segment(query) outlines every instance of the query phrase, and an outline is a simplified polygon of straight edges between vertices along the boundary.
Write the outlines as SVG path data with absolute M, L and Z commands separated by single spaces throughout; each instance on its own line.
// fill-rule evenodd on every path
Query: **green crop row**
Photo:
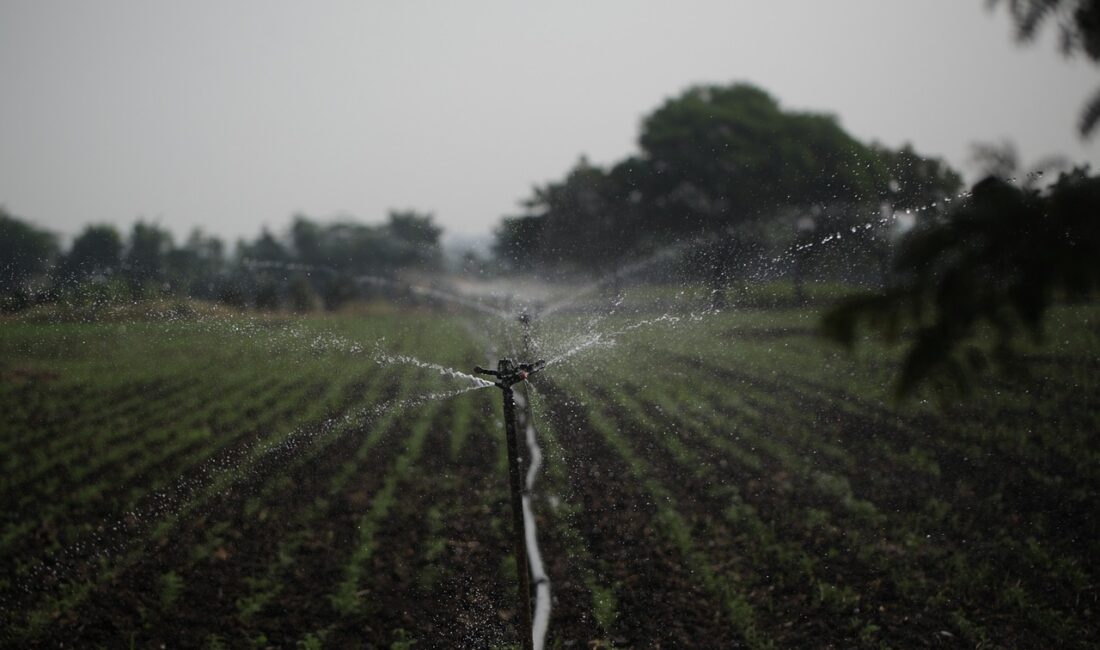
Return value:
M 535 377 L 533 400 L 545 467 L 534 496 L 558 611 L 551 624 L 551 644 L 637 642 L 635 623 L 683 643 L 706 643 L 681 621 L 645 621 L 671 613 L 755 647 L 821 645 L 877 647 L 963 643 L 976 646 L 1087 647 L 1094 642 L 1097 531 L 1093 514 L 1100 474 L 1095 354 L 1098 344 L 1091 307 L 1070 308 L 1050 328 L 1051 346 L 1027 350 L 1036 377 L 988 376 L 967 404 L 890 403 L 891 381 L 899 366 L 899 352 L 870 344 L 849 355 L 816 339 L 809 310 L 758 310 L 661 317 L 646 300 L 684 307 L 707 297 L 679 290 L 629 297 L 614 316 L 554 315 L 535 337 L 561 352 L 600 332 L 603 338 Z M 483 645 L 503 645 L 514 623 L 506 468 L 496 391 L 475 392 L 446 403 L 434 399 L 466 384 L 419 360 L 466 370 L 480 359 L 471 337 L 480 332 L 457 317 L 397 313 L 360 318 L 257 319 L 237 317 L 175 323 L 14 325 L 0 333 L 0 454 L 7 472 L 0 480 L 3 644 L 82 642 L 86 645 L 155 645 L 183 633 L 185 645 L 310 647 L 360 638 L 374 645 L 440 643 L 447 629 L 419 630 L 411 620 L 473 604 L 451 631 L 484 629 Z M 477 584 L 469 603 L 430 602 Z M 404 620 L 375 600 L 388 594 L 409 610 Z M 90 637 L 125 620 L 129 637 Z

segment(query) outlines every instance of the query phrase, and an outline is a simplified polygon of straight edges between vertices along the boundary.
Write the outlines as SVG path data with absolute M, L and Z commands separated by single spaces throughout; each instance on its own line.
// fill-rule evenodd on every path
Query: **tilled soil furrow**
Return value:
M 130 552 L 134 560 L 119 571 L 112 569 L 110 579 L 96 585 L 84 604 L 70 612 L 58 612 L 56 624 L 46 633 L 49 644 L 68 643 L 75 647 L 88 643 L 117 644 L 122 630 L 144 630 L 153 637 L 169 629 L 199 631 L 210 628 L 211 615 L 220 623 L 229 620 L 236 607 L 223 585 L 235 577 L 218 564 L 234 556 L 253 557 L 247 553 L 238 553 L 232 545 L 245 538 L 245 529 L 257 523 L 256 518 L 243 514 L 247 497 L 257 493 L 265 482 L 279 479 L 277 471 L 294 458 L 286 448 L 276 448 L 275 453 L 261 455 L 251 466 L 248 472 L 237 478 L 223 491 L 205 496 L 202 502 L 185 501 L 178 504 L 194 511 L 172 527 L 169 536 L 148 540 Z M 336 438 L 320 455 L 297 467 L 292 473 L 300 480 L 319 473 L 310 468 L 316 464 L 334 463 L 355 447 L 354 431 Z M 166 607 L 161 589 L 166 572 L 178 572 L 185 586 L 198 585 L 202 593 L 193 596 L 194 608 Z M 272 516 L 266 532 L 249 533 L 248 540 L 260 543 L 275 542 L 280 538 L 270 530 L 282 528 L 282 519 Z M 284 481 L 277 502 L 311 493 L 296 488 L 294 481 Z M 362 383 L 345 390 L 346 401 L 336 412 L 348 412 L 361 392 Z M 208 543 L 215 526 L 224 543 L 212 548 L 199 559 L 191 555 Z M 171 628 L 173 616 L 193 616 L 192 627 Z M 184 575 L 202 562 L 210 565 L 202 580 Z M 324 423 L 314 423 L 300 430 L 322 431 Z M 118 544 L 105 541 L 104 547 L 111 548 Z M 206 640 L 195 638 L 195 645 L 202 645 Z M 173 506 L 160 509 L 171 513 Z M 308 453 L 308 448 L 294 453 Z
M 587 538 L 590 551 L 606 573 L 602 582 L 613 587 L 618 605 L 618 615 L 612 642 L 639 647 L 686 647 L 702 643 L 723 647 L 736 647 L 743 642 L 718 612 L 722 608 L 713 603 L 678 551 L 658 530 L 657 509 L 641 488 L 633 483 L 630 470 L 612 447 L 593 434 L 581 407 L 572 402 L 565 391 L 544 381 L 539 388 L 547 396 L 551 422 L 558 434 L 570 468 L 570 499 L 582 505 L 573 525 Z
M 547 641 L 552 648 L 555 643 L 570 645 L 596 643 L 602 636 L 593 608 L 594 596 L 587 582 L 589 577 L 595 575 L 596 567 L 582 537 L 574 527 L 570 516 L 571 504 L 565 503 L 560 493 L 569 489 L 567 474 L 568 468 L 563 465 L 558 440 L 549 422 L 535 419 L 536 436 L 542 448 L 543 469 L 532 494 L 532 502 L 537 528 L 539 545 L 546 574 L 550 582 L 552 606 Z
M 645 459 L 654 478 L 673 494 L 684 513 L 693 523 L 693 537 L 706 546 L 707 556 L 734 582 L 740 584 L 757 611 L 762 631 L 780 647 L 816 644 L 841 648 L 851 641 L 851 621 L 837 621 L 838 614 L 815 602 L 815 589 L 854 586 L 865 603 L 890 602 L 892 618 L 865 607 L 863 616 L 887 631 L 905 628 L 908 636 L 918 627 L 908 616 L 878 571 L 851 553 L 833 554 L 837 544 L 844 544 L 844 540 L 822 535 L 820 530 L 807 526 L 799 514 L 809 507 L 836 506 L 822 501 L 811 484 L 768 457 L 758 473 L 748 474 L 724 469 L 736 467 L 732 462 L 722 467 L 713 462 L 714 449 L 698 436 L 677 434 L 677 423 L 664 419 L 662 429 L 640 426 L 632 410 L 617 406 L 612 396 L 597 390 L 593 392 L 606 404 L 639 455 Z M 760 536 L 754 526 L 742 531 L 724 515 L 733 503 L 732 498 L 743 500 L 758 515 L 760 523 L 775 532 L 774 540 Z M 665 448 L 664 436 L 677 436 L 676 441 L 689 453 L 691 465 L 684 464 Z M 776 561 L 797 548 L 802 559 L 785 564 Z M 933 635 L 938 631 L 935 620 L 924 621 L 922 634 Z M 808 561 L 815 564 L 813 581 L 806 572 Z M 776 543 L 784 544 L 787 549 L 769 548 Z M 754 566 L 753 560 L 768 562 Z
M 345 431 L 318 453 L 271 478 L 274 487 L 264 491 L 254 513 L 240 496 L 232 500 L 228 512 L 217 520 L 228 522 L 224 534 L 214 541 L 198 534 L 187 544 L 180 544 L 179 552 L 202 548 L 207 552 L 197 560 L 183 555 L 176 560 L 187 568 L 189 586 L 180 599 L 190 604 L 163 613 L 171 619 L 166 629 L 214 630 L 234 646 L 262 638 L 283 647 L 291 647 L 316 625 L 310 609 L 325 604 L 321 587 L 327 584 L 324 571 L 312 563 L 337 561 L 347 552 L 353 532 L 346 522 L 355 515 L 351 500 L 378 488 L 390 459 L 400 453 L 403 429 L 393 426 L 383 433 L 361 462 L 352 460 L 371 435 L 371 424 Z M 354 493 L 330 495 L 330 477 L 348 462 L 354 462 Z M 252 613 L 246 600 L 261 588 L 277 589 Z M 295 542 L 292 549 L 283 546 L 289 539 Z M 293 553 L 289 558 L 281 557 L 284 552 Z M 280 565 L 272 575 L 272 564 Z
M 144 467 L 129 480 L 105 484 L 110 487 L 79 509 L 74 508 L 65 514 L 66 525 L 72 529 L 78 529 L 81 523 L 100 528 L 118 519 L 121 513 L 129 507 L 123 505 L 132 500 L 136 482 L 147 476 L 166 476 L 177 475 L 175 479 L 164 481 L 162 485 L 146 491 L 145 501 L 154 500 L 153 511 L 162 512 L 169 510 L 174 499 L 185 498 L 191 486 L 201 485 L 211 469 L 225 466 L 229 459 L 240 457 L 250 446 L 263 438 L 272 423 L 289 413 L 292 407 L 285 406 L 277 411 L 269 411 L 262 419 L 246 429 L 231 432 L 206 440 L 190 442 Z M 34 555 L 43 544 L 49 544 L 60 538 L 64 544 L 63 533 L 50 518 L 39 523 L 24 539 L 16 540 L 9 556 L 12 561 Z M 214 447 L 210 455 L 204 454 L 194 461 L 168 471 L 172 463 L 206 447 Z M 106 479 L 107 467 L 87 477 L 84 486 L 97 486 L 96 475 Z M 148 510 L 140 499 L 133 508 L 136 513 Z M 306 396 L 314 392 L 306 390 Z

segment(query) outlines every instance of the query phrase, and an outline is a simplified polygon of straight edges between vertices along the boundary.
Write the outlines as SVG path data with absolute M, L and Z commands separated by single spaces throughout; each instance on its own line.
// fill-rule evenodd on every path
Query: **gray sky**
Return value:
M 1098 69 L 1060 57 L 1051 30 L 1029 47 L 1016 46 L 1006 14 L 986 12 L 984 0 L 691 1 L 459 2 L 197 2 L 0 0 L 0 202 L 11 212 L 68 236 L 90 221 L 113 221 L 125 229 L 139 216 L 158 220 L 180 236 L 196 225 L 225 237 L 254 236 L 262 224 L 281 230 L 296 210 L 323 219 L 343 214 L 378 222 L 390 207 L 430 210 L 449 232 L 484 234 L 535 185 L 560 177 L 583 152 L 596 163 L 609 163 L 634 150 L 639 118 L 690 84 L 750 81 L 772 92 L 786 107 L 833 112 L 856 137 L 897 146 L 909 140 L 923 153 L 943 156 L 965 171 L 971 141 L 1012 138 L 1027 162 L 1055 152 L 1100 168 L 1097 144 L 1079 142 L 1074 126 L 1084 101 L 1100 84 Z

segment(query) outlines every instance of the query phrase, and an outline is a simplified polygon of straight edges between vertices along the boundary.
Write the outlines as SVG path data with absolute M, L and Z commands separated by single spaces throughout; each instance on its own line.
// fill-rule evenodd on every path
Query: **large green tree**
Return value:
M 646 191 L 651 226 L 672 232 L 715 230 L 773 215 L 786 206 L 844 202 L 872 202 L 888 188 L 889 175 L 879 155 L 846 133 L 832 115 L 783 110 L 772 96 L 756 86 L 740 83 L 727 86 L 697 86 L 667 101 L 644 120 L 639 138 L 643 159 L 651 167 Z
M 410 210 L 389 212 L 387 221 L 381 225 L 370 225 L 348 220 L 341 220 L 329 223 L 319 223 L 304 215 L 296 215 L 289 229 L 290 246 L 286 252 L 293 262 L 304 264 L 310 270 L 308 279 L 304 276 L 289 278 L 289 283 L 297 288 L 290 294 L 302 296 L 307 284 L 322 296 L 327 307 L 334 308 L 359 294 L 364 285 L 356 280 L 369 276 L 389 277 L 404 269 L 436 269 L 442 258 L 440 242 L 441 230 L 435 223 L 433 215 Z M 380 285 L 367 283 L 376 290 Z M 282 277 L 290 277 L 285 271 Z M 299 303 L 309 300 L 293 300 Z
M 170 233 L 159 225 L 140 220 L 132 227 L 123 262 L 123 269 L 130 282 L 131 288 L 136 296 L 143 294 L 149 287 L 164 281 L 166 256 L 172 248 L 172 238 Z
M 608 170 L 592 165 L 583 156 L 561 181 L 534 188 L 533 195 L 522 203 L 527 214 L 505 221 L 497 232 L 496 250 L 515 268 L 550 267 L 566 270 L 580 270 L 611 274 L 641 242 L 639 215 L 640 195 L 637 191 L 635 173 L 642 164 L 631 158 Z
M 397 268 L 435 268 L 440 264 L 442 256 L 440 245 L 440 236 L 443 230 L 435 224 L 433 215 L 412 210 L 391 211 L 388 216 L 388 221 L 382 232 L 391 242 L 393 257 L 390 261 L 391 265 Z
M 491 248 L 493 255 L 505 270 L 513 271 L 531 270 L 538 262 L 539 251 L 542 240 L 542 232 L 545 221 L 545 215 L 537 214 L 527 214 L 523 215 L 504 217 L 493 232 L 494 238 Z
M 58 252 L 58 246 L 55 236 L 11 215 L 0 207 L 0 295 L 7 295 L 24 290 L 27 282 L 35 276 L 44 273 L 52 263 Z
M 122 238 L 116 227 L 109 224 L 93 224 L 87 226 L 77 237 L 59 265 L 59 277 L 64 282 L 79 282 L 90 277 L 117 272 L 121 266 L 123 246 Z
M 302 215 L 296 215 L 289 229 L 291 246 L 276 257 L 269 256 L 262 259 L 270 260 L 291 258 L 306 265 L 326 269 L 329 273 L 372 274 L 389 275 L 404 268 L 434 268 L 441 258 L 440 238 L 442 230 L 435 224 L 433 215 L 408 210 L 390 212 L 386 223 L 378 226 L 343 220 L 322 224 Z
M 522 204 L 526 213 L 505 219 L 495 233 L 494 251 L 507 268 L 548 267 L 611 274 L 630 258 L 674 240 L 693 243 L 681 271 L 710 278 L 717 290 L 735 276 L 749 275 L 771 251 L 795 244 L 796 223 L 809 222 L 797 235 L 808 241 L 860 225 L 860 232 L 847 239 L 859 243 L 845 247 L 846 263 L 831 266 L 866 275 L 886 258 L 885 243 L 868 235 L 863 227 L 886 200 L 902 208 L 941 203 L 960 188 L 960 177 L 941 160 L 921 158 L 909 145 L 899 151 L 865 145 L 846 133 L 834 117 L 824 114 L 784 110 L 771 95 L 754 86 L 741 83 L 724 86 L 695 86 L 663 103 L 643 120 L 639 138 L 640 152 L 607 168 L 592 165 L 582 158 L 561 180 L 537 187 Z M 831 250 L 813 254 L 817 270 Z M 852 265 L 853 257 L 869 257 L 872 264 Z M 799 271 L 806 273 L 811 260 L 799 258 Z
M 241 241 L 238 246 L 238 255 L 248 261 L 270 263 L 289 263 L 293 257 L 291 251 L 265 226 L 255 241 L 250 243 Z
M 212 298 L 216 296 L 216 287 L 219 281 L 219 274 L 224 270 L 225 260 L 225 247 L 223 242 L 215 236 L 205 234 L 201 229 L 196 228 L 192 230 L 184 244 L 179 247 L 172 248 L 165 256 L 166 275 L 174 291 L 201 298 Z

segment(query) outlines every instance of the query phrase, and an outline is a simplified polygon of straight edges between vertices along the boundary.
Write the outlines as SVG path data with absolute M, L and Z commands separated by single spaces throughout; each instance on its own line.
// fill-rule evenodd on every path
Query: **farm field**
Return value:
M 1079 305 L 1055 311 L 1044 347 L 1028 352 L 1030 378 L 987 377 L 973 398 L 960 404 L 893 404 L 889 397 L 897 364 L 895 351 L 867 344 L 851 355 L 815 337 L 816 313 L 808 309 L 746 309 L 715 313 L 621 311 L 610 316 L 564 311 L 535 324 L 534 347 L 550 366 L 525 386 L 544 456 L 534 500 L 541 550 L 554 595 L 547 647 L 1096 647 L 1100 642 L 1100 435 L 1100 309 Z M 175 319 L 85 323 L 0 322 L 0 630 L 3 647 L 505 648 L 517 645 L 506 460 L 498 391 L 455 373 L 518 353 L 523 341 L 512 325 L 422 308 L 325 317 L 259 317 L 228 313 Z

